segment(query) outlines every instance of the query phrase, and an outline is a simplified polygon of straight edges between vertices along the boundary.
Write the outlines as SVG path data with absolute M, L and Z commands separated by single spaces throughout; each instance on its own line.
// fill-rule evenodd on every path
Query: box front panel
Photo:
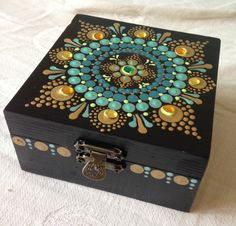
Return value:
M 105 179 L 101 181 L 93 181 L 85 178 L 81 172 L 84 164 L 76 162 L 76 151 L 70 147 L 61 146 L 56 144 L 46 142 L 25 137 L 11 135 L 21 167 L 23 170 L 72 182 L 104 190 L 126 196 L 149 202 L 184 211 L 189 211 L 200 182 L 197 178 L 191 178 L 160 169 L 142 165 L 137 163 L 126 162 L 125 170 L 119 173 L 107 170 L 107 174 Z

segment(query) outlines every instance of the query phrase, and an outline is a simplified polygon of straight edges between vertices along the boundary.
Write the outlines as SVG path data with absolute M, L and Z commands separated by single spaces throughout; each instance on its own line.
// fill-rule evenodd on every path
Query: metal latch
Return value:
M 104 148 L 99 146 L 91 145 L 93 144 L 88 144 L 83 140 L 78 140 L 74 146 L 75 146 L 77 154 L 75 159 L 79 162 L 85 163 L 85 165 L 82 170 L 82 174 L 87 178 L 91 180 L 101 180 L 105 179 L 106 175 L 106 171 L 107 169 L 112 170 L 118 173 L 124 170 L 125 166 L 123 153 L 120 149 L 116 148 Z

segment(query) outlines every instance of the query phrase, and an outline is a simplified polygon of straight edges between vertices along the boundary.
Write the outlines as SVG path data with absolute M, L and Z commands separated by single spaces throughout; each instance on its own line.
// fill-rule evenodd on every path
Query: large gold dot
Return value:
M 17 136 L 13 136 L 15 137 L 12 137 L 12 140 L 14 144 L 21 146 L 25 146 L 26 144 L 25 140 L 22 138 Z
M 199 77 L 193 77 L 188 80 L 189 85 L 193 87 L 194 88 L 198 89 L 202 89 L 206 87 L 207 85 L 207 83 L 203 78 Z
M 72 87 L 64 85 L 59 85 L 61 86 L 54 87 L 51 91 L 51 96 L 54 100 L 61 101 L 66 101 L 72 98 L 74 94 L 74 89 Z
M 163 171 L 155 169 L 156 170 L 152 170 L 151 173 L 150 173 L 153 178 L 157 179 L 161 179 L 165 178 L 165 173 Z
M 100 111 L 98 115 L 98 119 L 101 123 L 106 124 L 113 124 L 117 122 L 119 118 L 119 116 L 117 112 L 109 109 L 105 109 L 105 110 Z
M 100 40 L 104 38 L 105 36 L 104 32 L 96 30 L 91 30 L 93 31 L 90 31 L 87 33 L 87 37 L 92 40 Z
M 64 157 L 70 157 L 71 155 L 71 151 L 68 149 L 64 147 L 58 147 L 57 150 L 58 154 L 59 154 Z
M 175 176 L 173 180 L 174 180 L 174 182 L 180 185 L 187 185 L 189 183 L 189 179 L 188 178 L 184 176 L 178 175 L 179 176 Z
M 109 109 L 108 109 L 104 111 L 104 115 L 108 118 L 110 119 L 114 119 L 118 117 L 118 115 L 117 111 Z
M 130 170 L 135 173 L 138 174 L 142 174 L 144 172 L 144 168 L 140 165 L 136 164 L 132 164 L 130 167 Z
M 159 113 L 159 117 L 163 120 L 167 122 L 176 122 L 180 121 L 183 117 L 183 112 L 179 107 L 172 105 L 165 105 L 161 107 L 158 112 Z
M 138 30 L 134 32 L 134 35 L 139 38 L 147 38 L 149 36 L 149 32 L 145 30 Z
M 64 60 L 62 61 L 70 60 L 73 56 L 72 52 L 68 51 L 61 51 L 57 53 L 56 56 L 59 60 Z
M 185 45 L 183 46 L 177 46 L 175 49 L 175 53 L 180 56 L 185 57 L 192 57 L 195 53 L 194 49 L 189 46 Z
M 35 148 L 36 148 L 41 151 L 48 151 L 48 145 L 43 142 L 39 141 L 36 141 L 34 144 Z

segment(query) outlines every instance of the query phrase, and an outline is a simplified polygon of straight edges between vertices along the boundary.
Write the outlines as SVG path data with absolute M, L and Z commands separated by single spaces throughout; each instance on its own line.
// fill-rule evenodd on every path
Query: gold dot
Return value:
M 138 30 L 134 32 L 134 35 L 139 38 L 147 38 L 149 36 L 149 32 L 145 30 Z
M 132 164 L 130 167 L 130 170 L 135 173 L 138 174 L 142 174 L 144 172 L 144 168 L 140 165 L 136 164 Z
M 12 140 L 14 144 L 21 146 L 25 146 L 26 144 L 25 140 L 22 138 L 17 136 L 13 136 L 15 137 L 12 137 Z
M 48 145 L 40 141 L 36 141 L 34 144 L 35 148 L 36 148 L 41 151 L 47 151 L 48 149 Z
M 74 89 L 72 87 L 63 85 L 59 85 L 61 86 L 54 87 L 51 91 L 51 96 L 54 100 L 55 103 L 55 100 L 60 101 L 66 101 L 72 98 L 74 94 Z
M 165 106 L 161 107 L 161 112 L 166 115 L 169 116 L 171 116 L 175 114 L 175 110 L 174 106 L 170 105 L 163 105 Z
M 185 45 L 179 45 L 181 46 L 177 46 L 175 49 L 175 53 L 180 56 L 185 57 L 192 57 L 195 53 L 194 49 L 192 47 Z
M 158 170 L 154 169 L 156 170 L 152 170 L 151 173 L 150 173 L 153 178 L 157 179 L 161 179 L 165 178 L 165 173 L 162 171 Z
M 194 88 L 198 89 L 202 89 L 206 87 L 207 86 L 207 82 L 203 79 L 200 77 L 193 77 L 188 80 L 189 85 L 193 87 Z
M 175 49 L 175 53 L 180 56 L 185 56 L 187 53 L 187 49 L 183 47 L 176 47 Z
M 100 40 L 104 38 L 105 36 L 104 32 L 96 30 L 91 30 L 93 31 L 90 31 L 87 33 L 87 37 L 92 40 Z
M 179 175 L 177 176 L 175 176 L 173 180 L 174 180 L 174 182 L 180 185 L 187 185 L 189 183 L 189 179 L 186 177 Z
M 61 51 L 57 53 L 56 56 L 59 60 L 61 60 L 65 61 L 70 60 L 73 56 L 73 54 L 69 51 Z
M 64 147 L 58 147 L 57 150 L 58 154 L 59 154 L 64 157 L 70 157 L 71 155 L 71 151 L 68 149 Z
M 114 119 L 118 117 L 118 115 L 117 111 L 109 109 L 108 109 L 104 111 L 104 115 L 108 118 L 110 119 Z
M 111 109 L 106 109 L 101 111 L 100 111 L 98 115 L 98 119 L 101 123 L 106 124 L 113 124 L 117 122 L 119 118 L 118 113 L 116 111 L 114 112 L 110 112 L 109 115 L 106 113 L 104 113 L 108 110 L 109 110 Z M 117 113 L 117 117 L 116 114 L 116 112 Z

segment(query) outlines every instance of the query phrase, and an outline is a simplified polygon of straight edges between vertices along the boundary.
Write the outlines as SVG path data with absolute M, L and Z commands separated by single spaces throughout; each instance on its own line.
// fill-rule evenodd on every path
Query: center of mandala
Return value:
M 123 73 L 125 75 L 131 76 L 135 74 L 136 74 L 137 70 L 134 66 L 128 65 L 124 66 L 121 68 L 121 73 Z

